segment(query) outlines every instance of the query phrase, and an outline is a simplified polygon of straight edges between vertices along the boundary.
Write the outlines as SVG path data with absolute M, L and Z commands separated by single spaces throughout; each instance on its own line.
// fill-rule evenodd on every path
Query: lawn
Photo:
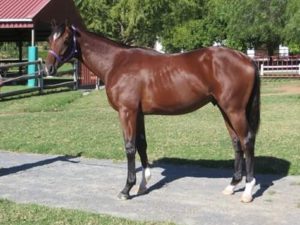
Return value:
M 11 225 L 54 225 L 52 224 L 61 225 L 112 225 L 110 224 L 117 225 L 163 225 L 172 224 L 166 222 L 162 223 L 158 222 L 145 222 L 135 221 L 114 217 L 103 215 L 84 212 L 77 210 L 72 210 L 57 208 L 50 208 L 33 204 L 16 204 L 6 200 L 0 200 L 0 224 Z
M 84 157 L 105 158 L 120 160 L 124 160 L 123 142 L 117 114 L 108 104 L 104 90 L 87 93 L 80 91 L 73 91 L 2 101 L 0 103 L 0 149 L 22 152 L 75 155 L 81 152 Z M 230 139 L 221 115 L 216 107 L 210 104 L 201 109 L 189 114 L 178 116 L 146 116 L 146 125 L 149 160 L 154 161 L 167 161 L 175 163 L 187 163 L 219 168 L 223 167 L 232 168 L 233 152 Z M 300 175 L 300 122 L 299 118 L 300 112 L 300 80 L 285 80 L 267 81 L 263 80 L 262 85 L 261 120 L 262 122 L 257 140 L 256 155 L 256 171 L 264 173 L 271 173 Z

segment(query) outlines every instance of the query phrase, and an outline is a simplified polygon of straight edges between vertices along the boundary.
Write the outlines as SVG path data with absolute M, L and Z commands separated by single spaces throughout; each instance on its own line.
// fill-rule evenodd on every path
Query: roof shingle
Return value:
M 10 19 L 32 19 L 43 7 L 51 1 L 49 0 L 0 0 L 0 18 L 1 20 Z

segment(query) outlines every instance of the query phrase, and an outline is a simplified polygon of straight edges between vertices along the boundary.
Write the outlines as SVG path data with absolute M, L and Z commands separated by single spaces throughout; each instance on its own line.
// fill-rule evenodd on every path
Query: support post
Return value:
M 36 61 L 38 57 L 38 54 L 37 47 L 33 45 L 35 45 L 35 34 L 34 29 L 32 29 L 31 34 L 31 46 L 28 47 L 28 62 Z M 34 64 L 30 65 L 28 65 L 28 73 L 29 75 L 33 75 L 36 71 L 36 65 Z M 29 81 L 28 79 L 27 86 L 30 87 L 35 87 L 36 85 L 36 79 L 30 79 Z
M 73 63 L 73 72 L 74 70 L 73 74 L 74 88 L 74 90 L 77 90 L 78 88 L 78 71 L 79 73 L 78 65 L 78 61 L 76 58 Z
M 17 42 L 19 54 L 19 62 L 22 62 L 23 58 L 22 56 L 23 54 L 22 48 L 23 44 L 22 40 L 20 40 Z M 21 77 L 22 73 L 22 68 L 20 65 L 19 70 L 19 74 Z
M 44 84 L 44 79 L 43 81 L 44 77 L 43 64 L 41 57 L 40 59 L 39 57 L 39 61 L 37 65 L 38 74 L 39 76 L 38 81 L 39 93 L 42 94 L 43 94 Z
M 262 62 L 260 70 L 260 75 L 263 76 L 264 74 L 264 64 Z

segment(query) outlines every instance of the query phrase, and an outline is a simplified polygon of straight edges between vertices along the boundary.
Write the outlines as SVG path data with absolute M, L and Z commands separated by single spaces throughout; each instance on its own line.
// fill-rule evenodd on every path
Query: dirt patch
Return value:
M 279 88 L 278 87 L 278 91 L 285 93 L 296 94 L 300 94 L 300 85 L 285 85 L 283 86 Z
M 285 85 L 275 88 L 273 88 L 272 93 L 263 93 L 262 95 L 266 96 L 281 95 L 299 94 L 300 94 L 300 84 L 287 84 L 289 85 Z

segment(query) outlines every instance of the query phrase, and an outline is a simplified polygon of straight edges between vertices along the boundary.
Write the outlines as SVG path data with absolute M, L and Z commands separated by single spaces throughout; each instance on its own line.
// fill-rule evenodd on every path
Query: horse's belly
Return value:
M 145 114 L 163 114 L 168 115 L 182 114 L 186 113 L 191 112 L 203 106 L 212 100 L 208 95 L 203 93 L 199 91 L 196 93 L 191 90 L 187 91 L 181 89 L 175 90 L 177 91 L 172 91 L 162 92 L 158 94 L 149 95 L 147 99 L 143 99 L 142 104 L 142 109 Z

